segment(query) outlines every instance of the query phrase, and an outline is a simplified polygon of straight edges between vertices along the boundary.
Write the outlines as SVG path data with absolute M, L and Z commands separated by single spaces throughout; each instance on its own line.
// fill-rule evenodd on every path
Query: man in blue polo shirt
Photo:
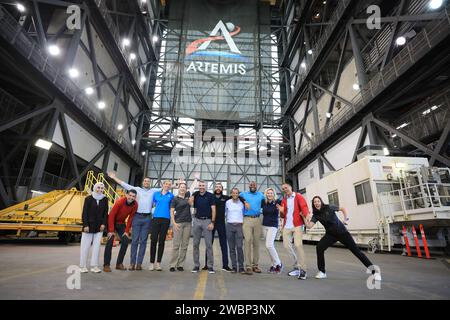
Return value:
M 193 220 L 193 252 L 194 266 L 193 273 L 199 272 L 200 268 L 199 246 L 202 234 L 203 234 L 205 242 L 207 255 L 207 264 L 208 272 L 211 274 L 215 273 L 213 266 L 212 230 L 214 229 L 216 214 L 215 198 L 212 193 L 206 191 L 206 184 L 203 180 L 198 182 L 199 191 L 194 193 L 189 200 L 189 204 L 195 208 L 195 216 Z
M 241 192 L 240 196 L 250 205 L 250 208 L 246 208 L 244 214 L 243 230 L 244 238 L 244 249 L 246 269 L 246 274 L 261 273 L 261 269 L 258 267 L 259 255 L 259 244 L 262 230 L 260 217 L 261 205 L 262 200 L 264 200 L 264 194 L 258 191 L 257 190 L 257 185 L 255 181 L 251 181 L 249 184 L 249 191 L 245 192 Z M 252 254 L 252 246 L 253 248 L 253 257 Z

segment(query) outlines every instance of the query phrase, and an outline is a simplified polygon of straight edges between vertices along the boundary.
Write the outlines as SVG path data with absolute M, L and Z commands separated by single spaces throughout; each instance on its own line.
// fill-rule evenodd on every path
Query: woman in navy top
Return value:
M 151 225 L 151 236 L 150 259 L 150 266 L 149 270 L 154 270 L 161 271 L 162 269 L 160 265 L 164 250 L 165 241 L 170 223 L 170 203 L 175 196 L 169 191 L 172 185 L 170 181 L 166 180 L 163 184 L 161 191 L 156 192 L 153 199 L 155 206 L 155 208 Z M 156 268 L 154 265 L 156 254 L 156 249 L 158 245 L 158 252 L 156 264 Z
M 278 230 L 279 212 L 278 206 L 280 205 L 279 201 L 276 198 L 276 191 L 272 188 L 266 189 L 264 194 L 265 198 L 261 203 L 261 212 L 263 215 L 263 223 L 262 223 L 266 241 L 265 240 L 265 245 L 270 257 L 272 261 L 272 265 L 269 270 L 269 273 L 277 273 L 277 274 L 282 272 L 282 264 L 279 257 L 274 245 L 275 238 Z

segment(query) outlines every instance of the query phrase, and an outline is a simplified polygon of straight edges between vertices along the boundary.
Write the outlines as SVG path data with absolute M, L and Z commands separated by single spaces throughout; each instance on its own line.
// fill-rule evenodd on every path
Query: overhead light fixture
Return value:
M 313 132 L 309 132 L 308 135 L 311 139 L 312 138 L 314 134 Z
M 144 0 L 141 0 L 142 3 L 146 3 L 148 1 Z
M 54 44 L 50 44 L 52 45 L 49 45 L 47 49 L 50 54 L 50 55 L 55 56 L 56 56 L 60 54 L 60 50 L 58 46 Z
M 118 124 L 117 128 L 119 131 L 123 129 L 123 124 Z
M 361 89 L 360 88 L 359 84 L 355 83 L 354 83 L 352 87 L 354 88 L 352 89 L 356 91 Z
M 159 41 L 159 37 L 156 35 L 155 34 L 152 38 L 153 42 L 155 42 Z
M 327 111 L 326 116 L 327 118 L 331 118 L 332 114 L 328 112 Z
M 326 1 L 321 2 L 323 3 L 324 6 L 326 3 Z
M 100 109 L 104 109 L 106 105 L 105 102 L 101 101 L 100 100 L 97 104 L 98 108 Z
M 438 108 L 440 107 L 436 105 L 435 105 L 431 107 L 432 112 L 433 111 L 437 109 Z
M 136 144 L 136 140 L 134 138 L 131 142 L 132 145 L 135 145 Z
M 140 78 L 140 82 L 143 83 L 146 81 L 146 78 L 143 74 Z
M 52 144 L 52 142 L 42 139 L 38 139 L 35 144 L 35 146 L 36 146 L 43 149 L 48 150 L 51 148 Z
M 384 146 L 383 151 L 384 155 L 387 156 L 390 154 L 389 149 L 385 147 Z
M 393 138 L 397 137 L 396 133 L 395 135 L 394 133 L 391 137 Z
M 24 5 L 20 3 L 17 3 L 16 5 L 16 9 L 17 8 L 19 12 L 25 12 L 25 10 L 26 10 Z
M 401 36 L 396 39 L 396 44 L 400 46 L 404 45 L 406 42 L 406 38 L 403 36 Z
M 407 126 L 409 123 L 404 123 L 402 124 L 396 128 L 398 130 L 403 128 Z
M 431 109 L 426 109 L 428 110 L 423 111 L 422 114 L 425 115 L 429 114 L 431 111 Z
M 145 156 L 146 154 L 146 152 L 144 150 L 141 154 L 143 155 L 141 156 Z
M 129 57 L 130 59 L 131 60 L 137 59 L 136 58 L 136 54 L 134 53 L 130 53 Z
M 306 63 L 304 62 L 302 62 L 300 66 L 304 69 L 306 69 Z
M 125 47 L 129 46 L 130 44 L 130 40 L 128 38 L 124 38 L 122 41 L 122 46 Z
M 85 88 L 85 91 L 86 95 L 90 95 L 94 93 L 94 89 L 92 87 L 89 87 Z
M 310 49 L 306 52 L 310 55 L 312 55 L 313 52 L 312 49 Z
M 431 0 L 429 3 L 429 7 L 432 9 L 437 9 L 441 7 L 443 3 L 443 0 Z
M 73 78 L 75 78 L 79 76 L 79 71 L 75 68 L 70 68 L 68 72 L 70 77 Z

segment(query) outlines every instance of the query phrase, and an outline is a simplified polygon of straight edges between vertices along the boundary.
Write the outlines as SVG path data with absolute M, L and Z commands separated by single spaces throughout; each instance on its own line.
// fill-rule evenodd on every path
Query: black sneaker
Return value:
M 207 268 L 209 274 L 215 274 L 215 272 L 213 268 Z
M 192 273 L 198 273 L 200 271 L 199 267 L 194 267 L 192 271 Z
M 298 279 L 302 280 L 306 280 L 307 279 L 307 275 L 306 271 L 305 271 L 302 269 L 300 269 L 300 273 L 299 274 Z
M 182 267 L 177 267 L 177 270 L 182 272 L 183 270 L 184 272 L 184 268 Z
M 237 273 L 237 268 L 232 268 L 231 271 L 231 273 Z
M 222 270 L 227 272 L 231 272 L 232 270 L 230 267 L 226 266 L 222 268 Z
M 201 269 L 204 270 L 208 270 L 208 268 L 209 267 L 205 266 Z
M 174 272 L 177 270 L 173 267 L 172 266 L 169 270 L 171 271 L 169 272 Z
M 275 271 L 275 267 L 273 266 L 271 266 L 268 272 L 269 273 L 274 273 Z

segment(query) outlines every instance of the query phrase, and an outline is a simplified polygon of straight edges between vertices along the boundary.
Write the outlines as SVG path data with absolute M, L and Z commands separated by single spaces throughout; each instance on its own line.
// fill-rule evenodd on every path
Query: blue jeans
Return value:
M 148 236 L 150 231 L 151 221 L 151 216 L 144 216 L 139 214 L 135 214 L 133 218 L 132 225 L 132 234 L 131 255 L 131 259 L 130 264 L 142 264 L 144 258 Z

